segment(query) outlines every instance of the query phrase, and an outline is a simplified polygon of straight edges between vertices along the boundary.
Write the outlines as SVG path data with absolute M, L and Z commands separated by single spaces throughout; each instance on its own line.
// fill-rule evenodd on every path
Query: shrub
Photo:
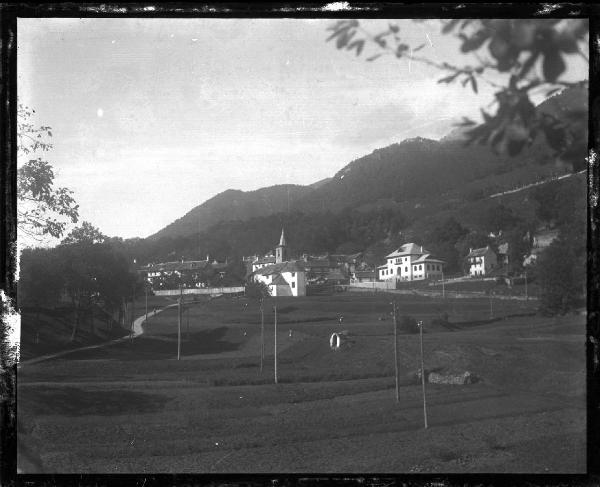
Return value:
M 407 333 L 414 334 L 419 332 L 419 328 L 416 319 L 410 316 L 401 316 L 399 323 L 399 328 L 402 332 Z

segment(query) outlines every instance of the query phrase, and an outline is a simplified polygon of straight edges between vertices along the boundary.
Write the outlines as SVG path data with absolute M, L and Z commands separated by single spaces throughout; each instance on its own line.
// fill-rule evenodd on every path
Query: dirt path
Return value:
M 144 333 L 143 324 L 146 320 L 146 315 L 144 314 L 133 321 L 133 332 L 126 336 L 108 341 L 98 344 L 75 348 L 41 356 L 20 362 L 18 366 L 33 364 L 54 358 L 60 357 L 71 353 L 80 351 L 100 348 L 121 342 L 141 336 Z M 153 316 L 171 307 L 177 306 L 176 303 L 164 307 L 152 313 Z

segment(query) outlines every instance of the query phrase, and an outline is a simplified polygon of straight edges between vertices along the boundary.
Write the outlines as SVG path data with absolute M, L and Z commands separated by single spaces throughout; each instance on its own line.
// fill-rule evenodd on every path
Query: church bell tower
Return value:
M 284 233 L 284 229 L 282 227 L 282 231 L 279 243 L 276 248 L 276 263 L 280 263 L 284 262 L 288 260 L 288 251 L 287 247 Z

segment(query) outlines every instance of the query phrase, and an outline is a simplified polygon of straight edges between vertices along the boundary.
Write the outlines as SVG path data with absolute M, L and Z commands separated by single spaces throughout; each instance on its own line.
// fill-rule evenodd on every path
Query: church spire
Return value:
M 284 234 L 284 230 L 282 227 L 282 231 L 279 243 L 279 246 L 286 246 L 285 236 Z
M 284 233 L 284 229 L 282 227 L 282 231 L 279 243 L 276 248 L 276 263 L 281 263 L 287 261 L 288 257 L 288 253 L 287 246 Z

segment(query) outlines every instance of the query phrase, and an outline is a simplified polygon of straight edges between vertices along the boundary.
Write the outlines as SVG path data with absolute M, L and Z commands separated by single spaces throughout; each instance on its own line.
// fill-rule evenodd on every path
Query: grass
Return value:
M 426 368 L 452 372 L 469 371 L 483 380 L 467 386 L 427 385 L 430 430 L 422 430 L 421 386 L 413 377 L 419 365 L 419 335 L 399 336 L 400 402 L 394 400 L 393 329 L 391 320 L 379 321 L 380 315 L 390 310 L 389 295 L 278 299 L 280 329 L 278 336 L 278 385 L 273 384 L 273 315 L 266 315 L 267 355 L 262 374 L 259 367 L 260 333 L 258 305 L 244 300 L 219 300 L 190 307 L 190 336 L 182 342 L 183 361 L 176 361 L 176 310 L 168 310 L 150 319 L 143 337 L 120 344 L 21 368 L 19 375 L 19 419 L 32 427 L 21 436 L 40 456 L 48 472 L 281 472 L 538 471 L 573 472 L 585 469 L 585 366 L 581 352 L 585 327 L 583 316 L 551 318 L 520 316 L 485 324 L 487 299 L 450 303 L 428 298 L 397 298 L 403 310 L 427 319 L 455 305 L 451 320 L 458 325 L 456 329 L 428 328 L 424 338 Z M 328 349 L 328 335 L 339 328 L 338 322 L 318 317 L 334 317 L 344 313 L 344 327 L 355 341 L 351 348 L 337 353 Z M 511 314 L 521 309 L 508 301 L 502 311 Z M 460 321 L 463 316 L 479 319 L 479 323 Z

